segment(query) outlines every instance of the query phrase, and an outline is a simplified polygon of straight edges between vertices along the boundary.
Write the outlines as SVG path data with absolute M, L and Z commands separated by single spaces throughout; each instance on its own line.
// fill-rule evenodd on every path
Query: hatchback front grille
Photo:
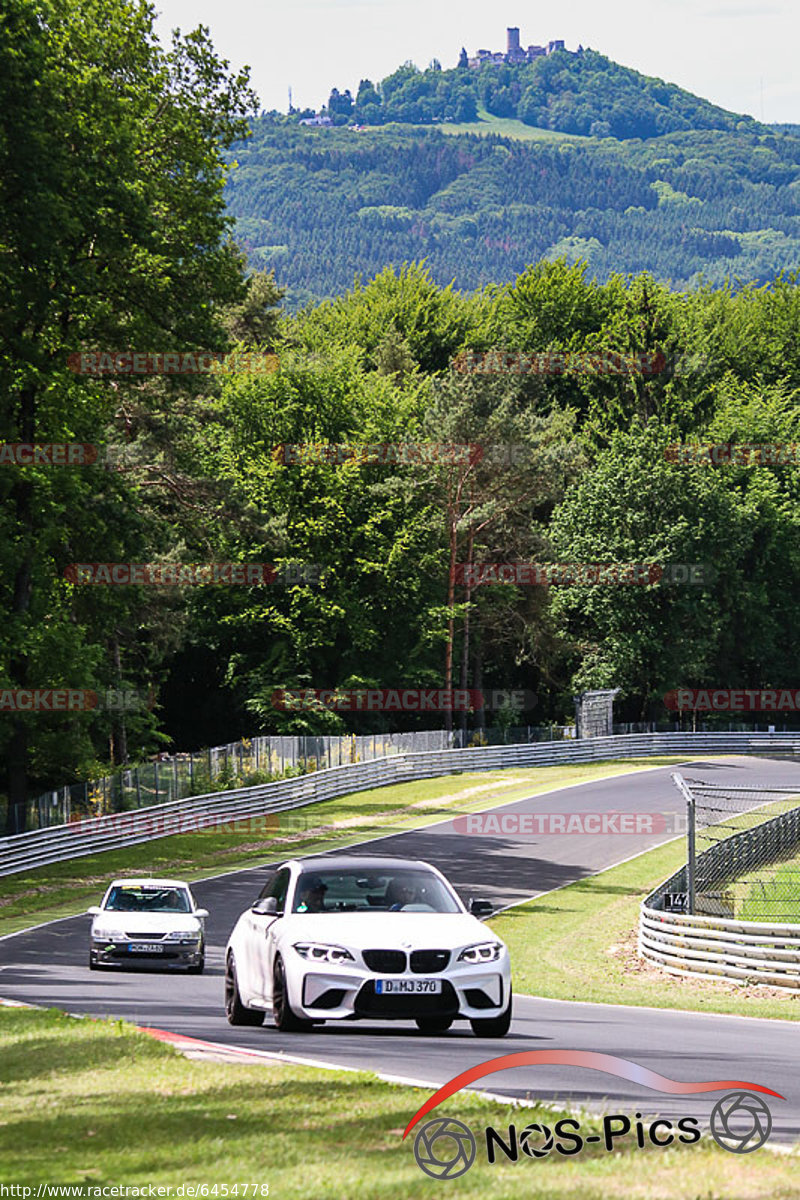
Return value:
M 363 951 L 363 958 L 368 968 L 372 971 L 390 974 L 402 974 L 406 969 L 407 962 L 406 955 L 403 951 L 385 949 L 373 949 Z

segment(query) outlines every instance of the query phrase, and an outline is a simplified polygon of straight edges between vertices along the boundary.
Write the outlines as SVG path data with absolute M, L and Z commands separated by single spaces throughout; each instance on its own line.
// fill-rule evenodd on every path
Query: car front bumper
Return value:
M 141 966 L 186 967 L 199 965 L 203 960 L 203 944 L 198 942 L 186 943 L 174 942 L 152 943 L 148 949 L 135 949 L 136 942 L 109 942 L 92 940 L 90 944 L 90 955 L 98 966 Z M 156 944 L 159 948 L 153 949 Z
M 423 977 L 441 981 L 440 992 L 407 992 L 380 994 L 375 987 L 379 980 L 419 982 L 420 976 L 409 972 L 395 975 L 375 972 L 350 964 L 341 967 L 328 964 L 312 969 L 304 962 L 296 996 L 290 987 L 290 1004 L 297 1015 L 314 1020 L 365 1018 L 376 1020 L 411 1020 L 429 1017 L 476 1019 L 496 1017 L 506 1010 L 511 992 L 510 965 L 506 955 L 504 960 L 480 966 L 467 964 Z

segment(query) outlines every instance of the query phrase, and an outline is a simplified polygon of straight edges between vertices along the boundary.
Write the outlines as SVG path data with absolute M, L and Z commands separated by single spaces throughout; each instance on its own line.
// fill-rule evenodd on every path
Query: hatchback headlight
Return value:
M 350 961 L 355 961 L 353 956 L 347 949 L 337 945 L 332 945 L 309 942 L 294 943 L 294 948 L 301 957 L 309 961 L 335 963 Z
M 502 943 L 494 942 L 484 942 L 486 943 L 477 944 L 470 946 L 461 951 L 458 957 L 458 962 L 479 963 L 498 961 L 502 950 Z
M 107 928 L 101 927 L 93 929 L 92 935 L 93 940 L 102 941 L 114 942 L 127 940 L 126 932 L 115 928 Z

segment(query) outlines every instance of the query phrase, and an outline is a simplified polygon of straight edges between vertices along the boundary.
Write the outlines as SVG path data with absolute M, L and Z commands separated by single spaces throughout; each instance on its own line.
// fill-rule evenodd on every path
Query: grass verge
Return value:
M 267 828 L 248 822 L 243 830 L 175 835 L 118 850 L 53 864 L 30 872 L 0 878 L 0 936 L 39 923 L 78 912 L 95 902 L 111 877 L 133 873 L 171 875 L 192 881 L 224 872 L 255 867 L 262 862 L 334 848 L 396 832 L 418 828 L 455 815 L 472 812 L 570 784 L 685 761 L 675 756 L 640 760 L 610 760 L 604 763 L 488 772 L 468 772 L 360 792 L 268 818 Z
M 620 865 L 509 910 L 490 921 L 491 926 L 509 945 L 513 967 L 515 991 L 556 999 L 641 1006 L 797 1020 L 800 1016 L 800 998 L 778 989 L 673 976 L 636 958 L 636 940 L 640 902 L 661 882 L 678 869 L 685 860 L 685 841 L 682 837 Z
M 0 1009 L 0 1056 L 3 1066 L 3 1111 L 0 1126 L 0 1156 L 4 1183 L 32 1187 L 41 1183 L 81 1185 L 84 1196 L 106 1185 L 129 1187 L 207 1185 L 209 1196 L 223 1196 L 222 1187 L 245 1183 L 268 1185 L 270 1198 L 390 1200 L 436 1196 L 441 1188 L 466 1200 L 517 1200 L 522 1194 L 535 1200 L 602 1200 L 610 1195 L 628 1200 L 722 1200 L 788 1200 L 796 1195 L 797 1159 L 761 1150 L 745 1157 L 719 1150 L 705 1133 L 696 1144 L 637 1150 L 635 1135 L 616 1142 L 611 1154 L 599 1142 L 570 1159 L 552 1155 L 487 1165 L 482 1131 L 489 1124 L 508 1137 L 509 1122 L 521 1129 L 535 1120 L 551 1126 L 565 1112 L 548 1107 L 519 1109 L 463 1092 L 446 1103 L 440 1114 L 463 1121 L 475 1132 L 479 1148 L 474 1166 L 460 1178 L 442 1183 L 426 1177 L 414 1161 L 411 1136 L 403 1143 L 402 1129 L 431 1092 L 388 1084 L 365 1073 L 335 1073 L 289 1064 L 250 1065 L 190 1060 L 123 1022 L 73 1020 L 54 1010 Z M 581 1118 L 581 1134 L 601 1132 L 600 1118 Z

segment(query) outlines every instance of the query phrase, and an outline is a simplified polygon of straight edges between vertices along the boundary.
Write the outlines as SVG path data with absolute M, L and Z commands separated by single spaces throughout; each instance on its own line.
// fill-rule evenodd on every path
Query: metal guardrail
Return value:
M 800 807 L 796 807 L 718 842 L 696 858 L 693 880 L 687 865 L 682 867 L 643 901 L 640 912 L 638 946 L 639 956 L 673 974 L 700 975 L 710 979 L 749 982 L 795 990 L 800 989 L 800 924 L 771 921 L 748 921 L 719 916 L 664 911 L 664 894 L 702 892 L 704 879 L 712 878 L 717 886 L 738 879 L 754 865 L 763 863 L 765 844 L 775 862 L 800 846 Z M 681 791 L 686 792 L 686 781 L 675 779 Z M 728 789 L 743 792 L 751 789 Z
M 30 832 L 0 839 L 0 876 L 123 847 L 232 820 L 295 809 L 358 791 L 456 772 L 542 766 L 661 755 L 744 753 L 781 750 L 800 754 L 798 734 L 779 733 L 755 737 L 750 733 L 652 733 L 563 741 L 399 754 L 363 763 L 328 768 L 306 776 L 187 799 Z
M 701 975 L 710 979 L 733 980 L 800 990 L 800 925 L 749 922 L 659 911 L 644 903 L 641 910 L 639 934 L 639 955 L 673 974 Z

